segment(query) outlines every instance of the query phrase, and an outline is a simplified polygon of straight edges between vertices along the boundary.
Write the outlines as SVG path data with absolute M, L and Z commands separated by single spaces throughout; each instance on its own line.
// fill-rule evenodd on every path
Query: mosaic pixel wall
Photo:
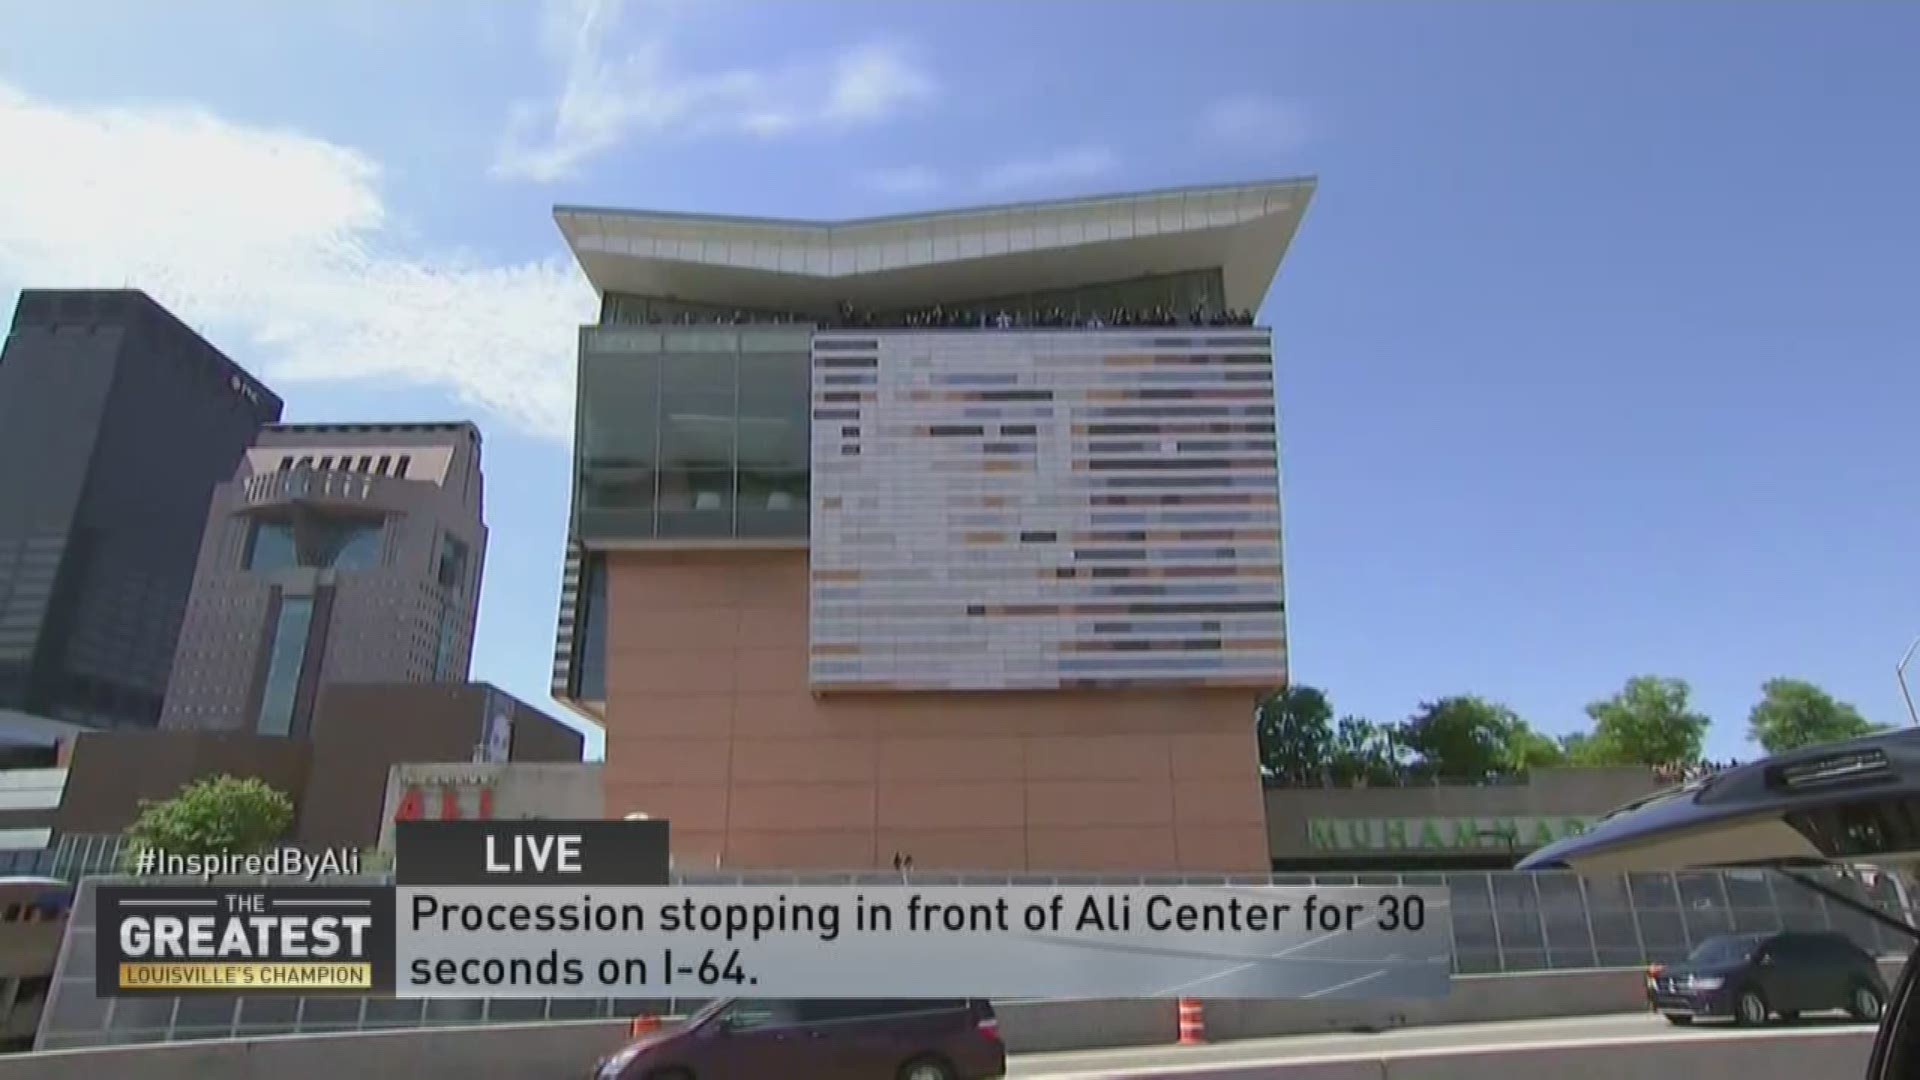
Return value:
M 1286 655 L 1271 339 L 1265 329 L 1196 327 L 1104 331 L 816 333 L 813 348 L 810 682 L 817 689 L 1011 689 L 1182 684 L 1269 686 L 1285 679 Z

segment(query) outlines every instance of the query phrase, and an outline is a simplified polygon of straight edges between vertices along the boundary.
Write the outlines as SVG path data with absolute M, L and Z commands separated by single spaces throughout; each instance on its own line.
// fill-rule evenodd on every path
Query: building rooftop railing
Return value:
M 1361 776 L 1339 775 L 1334 771 L 1318 776 L 1263 776 L 1263 786 L 1269 789 L 1327 790 L 1332 789 L 1460 787 L 1507 787 L 1529 785 L 1538 773 L 1581 769 L 1579 765 L 1566 765 L 1492 773 L 1482 777 L 1446 776 L 1417 765 L 1399 765 L 1373 771 Z M 1601 766 L 1605 768 L 1642 768 L 1655 781 L 1677 787 L 1738 766 L 1739 761 L 1701 762 L 1685 765 L 1659 766 Z
M 1071 311 L 1060 308 L 1032 309 L 950 309 L 937 307 L 921 311 L 898 313 L 877 313 L 847 308 L 830 317 L 792 316 L 741 311 L 725 315 L 704 316 L 685 314 L 673 318 L 649 317 L 620 321 L 607 325 L 678 327 L 775 325 L 779 326 L 808 326 L 820 330 L 906 329 L 915 330 L 987 330 L 1161 328 L 1187 327 L 1202 328 L 1250 327 L 1256 325 L 1253 311 L 1206 311 L 1179 312 L 1169 308 L 1123 309 L 1094 312 Z
M 317 499 L 333 501 L 364 501 L 372 498 L 380 480 L 393 478 L 339 470 L 322 471 L 309 468 L 297 468 L 288 470 L 258 473 L 245 480 L 242 499 L 247 506 L 296 499 Z

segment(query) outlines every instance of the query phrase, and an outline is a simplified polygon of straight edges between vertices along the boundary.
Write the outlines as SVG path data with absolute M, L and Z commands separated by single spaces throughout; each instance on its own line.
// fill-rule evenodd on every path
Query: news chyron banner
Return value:
M 393 987 L 394 913 L 392 889 L 313 886 L 101 886 L 97 893 L 96 985 L 101 996 L 145 993 L 277 992 L 310 995 L 335 991 L 364 994 Z
M 644 998 L 742 996 L 804 998 L 1103 998 L 1158 997 L 1281 998 L 1438 997 L 1448 993 L 1451 967 L 1450 901 L 1445 887 L 1307 887 L 1259 885 L 918 884 L 911 873 L 877 884 L 669 886 L 665 822 L 415 821 L 398 827 L 393 888 L 306 891 L 374 902 L 359 945 L 388 953 L 366 957 L 368 990 L 401 998 Z M 336 937 L 315 926 L 298 933 L 246 922 L 244 931 L 209 925 L 198 939 L 211 963 L 230 961 L 211 946 L 231 933 L 248 951 L 238 963 L 326 963 L 335 956 L 303 954 Z M 187 963 L 174 954 L 148 961 L 143 930 L 136 930 L 134 955 L 101 952 L 102 992 L 138 992 L 119 981 L 126 963 Z M 170 993 L 193 989 L 174 973 L 135 971 L 136 979 L 168 978 Z M 102 918 L 125 919 L 127 900 L 151 890 L 128 888 Z M 223 993 L 274 992 L 223 976 Z M 278 970 L 257 978 L 293 978 L 294 971 Z

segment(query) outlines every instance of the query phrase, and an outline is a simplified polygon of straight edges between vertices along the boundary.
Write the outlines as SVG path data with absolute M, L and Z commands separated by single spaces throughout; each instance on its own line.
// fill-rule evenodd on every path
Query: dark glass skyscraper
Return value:
M 0 709 L 99 727 L 152 727 L 158 723 L 212 491 L 232 475 L 263 424 L 278 420 L 283 404 L 277 396 L 148 296 L 135 290 L 29 290 L 21 292 L 0 360 Z

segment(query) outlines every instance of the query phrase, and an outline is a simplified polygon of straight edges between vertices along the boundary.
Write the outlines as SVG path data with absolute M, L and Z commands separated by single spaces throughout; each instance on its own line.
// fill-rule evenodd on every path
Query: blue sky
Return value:
M 492 540 L 474 674 L 544 702 L 565 520 L 573 329 L 593 304 L 549 217 L 554 202 L 825 218 L 1165 185 L 1316 174 L 1321 188 L 1264 310 L 1279 347 L 1295 677 L 1330 689 L 1340 710 L 1395 720 L 1428 696 L 1483 692 L 1558 734 L 1583 724 L 1582 706 L 1642 672 L 1687 678 L 1715 723 L 1711 752 L 1745 756 L 1745 716 L 1766 677 L 1805 676 L 1889 723 L 1905 716 L 1892 666 L 1920 626 L 1914 574 L 1920 526 L 1914 459 L 1920 325 L 1920 141 L 1913 137 L 1920 7 L 1893 4 L 1009 3 L 554 3 L 107 4 L 84 1 L 10 9 L 0 57 L 0 297 L 24 285 L 144 286 L 283 393 L 294 420 L 475 417 L 483 424 Z

